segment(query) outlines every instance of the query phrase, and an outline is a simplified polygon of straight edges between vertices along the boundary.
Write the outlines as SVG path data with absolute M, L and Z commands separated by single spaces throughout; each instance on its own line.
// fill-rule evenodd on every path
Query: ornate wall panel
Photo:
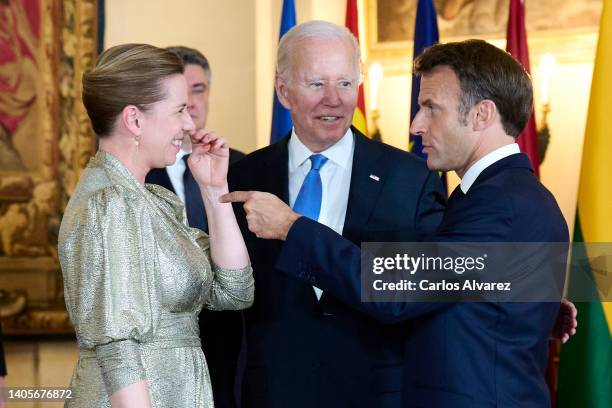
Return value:
M 0 315 L 3 319 L 4 332 L 8 334 L 29 334 L 68 333 L 72 331 L 64 306 L 62 281 L 57 254 L 57 238 L 62 210 L 75 186 L 81 171 L 94 149 L 95 140 L 81 102 L 81 78 L 83 71 L 92 66 L 96 55 L 97 5 L 96 0 L 2 0 L 0 4 L 0 18 L 11 24 L 0 24 L 2 35 L 0 42 L 0 80 L 8 79 L 6 84 L 0 82 L 0 122 L 3 133 L 1 148 L 5 147 L 0 165 Z

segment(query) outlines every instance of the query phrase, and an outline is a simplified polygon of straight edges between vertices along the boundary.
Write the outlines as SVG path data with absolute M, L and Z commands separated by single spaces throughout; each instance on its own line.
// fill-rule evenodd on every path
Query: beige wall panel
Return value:
M 184 45 L 200 49 L 209 59 L 212 67 L 211 106 L 207 127 L 229 137 L 232 146 L 247 152 L 252 151 L 256 146 L 255 110 L 255 6 L 258 2 L 247 0 L 129 0 L 106 0 L 106 24 L 105 43 L 107 47 L 128 42 L 144 42 L 159 46 Z

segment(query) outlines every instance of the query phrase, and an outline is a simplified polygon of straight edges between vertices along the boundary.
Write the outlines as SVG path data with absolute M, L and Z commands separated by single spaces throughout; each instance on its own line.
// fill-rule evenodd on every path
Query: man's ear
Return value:
M 277 74 L 275 78 L 275 88 L 277 96 L 280 102 L 287 110 L 291 111 L 291 104 L 288 97 L 288 86 L 284 80 Z
M 129 131 L 135 136 L 140 136 L 142 133 L 142 124 L 143 116 L 140 110 L 136 106 L 132 105 L 128 105 L 121 111 L 121 121 L 124 127 Z
M 498 114 L 496 106 L 494 102 L 488 99 L 484 99 L 476 104 L 472 109 L 473 113 L 472 123 L 474 131 L 482 131 L 490 127 L 498 118 Z

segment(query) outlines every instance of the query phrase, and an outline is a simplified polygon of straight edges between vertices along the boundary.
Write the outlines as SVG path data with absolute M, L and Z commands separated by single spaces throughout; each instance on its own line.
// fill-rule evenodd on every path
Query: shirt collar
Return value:
M 349 169 L 351 165 L 351 160 L 354 143 L 353 131 L 349 128 L 341 139 L 329 148 L 319 153 L 322 154 L 331 161 L 345 169 Z M 299 167 L 315 153 L 311 151 L 304 145 L 295 132 L 295 128 L 293 128 L 291 137 L 288 144 L 289 158 L 289 171 L 292 172 Z
M 460 183 L 460 187 L 463 193 L 466 194 L 477 178 L 487 167 L 504 158 L 514 154 L 520 153 L 520 149 L 517 143 L 511 143 L 513 144 L 506 145 L 499 148 L 486 155 L 473 164 L 466 172 Z
M 183 157 L 189 154 L 191 154 L 191 151 L 189 151 L 183 150 L 182 148 L 177 152 L 176 159 L 177 161 L 181 160 Z

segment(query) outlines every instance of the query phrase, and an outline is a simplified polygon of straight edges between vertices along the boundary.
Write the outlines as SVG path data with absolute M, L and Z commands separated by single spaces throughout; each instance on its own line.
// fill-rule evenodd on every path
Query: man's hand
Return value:
M 577 310 L 574 304 L 566 299 L 562 299 L 561 305 L 552 333 L 552 338 L 561 340 L 562 343 L 566 343 L 571 336 L 575 335 L 577 326 Z
M 286 204 L 276 196 L 270 193 L 255 191 L 235 191 L 219 197 L 222 203 L 235 202 L 244 202 L 243 206 L 246 213 L 246 218 L 249 230 L 255 234 L 258 238 L 285 240 L 288 233 L 292 225 L 300 216 L 296 213 Z

